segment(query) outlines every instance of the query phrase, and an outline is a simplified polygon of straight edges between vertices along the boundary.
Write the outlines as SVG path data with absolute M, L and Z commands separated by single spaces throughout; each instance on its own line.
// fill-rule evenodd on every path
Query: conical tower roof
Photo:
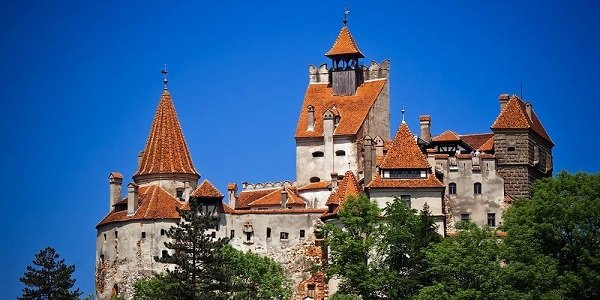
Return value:
M 338 35 L 337 38 L 332 47 L 325 55 L 331 58 L 343 56 L 347 56 L 361 58 L 365 57 L 359 49 L 358 46 L 350 32 L 347 26 L 343 26 Z
M 134 179 L 146 175 L 154 175 L 185 174 L 200 177 L 194 166 L 180 125 L 170 93 L 166 88 L 162 94 L 155 115 L 138 170 L 134 176 Z
M 430 167 L 425 157 L 419 148 L 413 135 L 405 122 L 402 122 L 397 132 L 389 150 L 380 166 L 383 169 L 427 169 Z

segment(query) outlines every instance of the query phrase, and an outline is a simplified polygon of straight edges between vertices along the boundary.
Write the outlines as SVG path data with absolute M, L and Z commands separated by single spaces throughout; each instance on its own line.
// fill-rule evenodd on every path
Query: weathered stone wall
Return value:
M 155 273 L 164 272 L 169 266 L 155 261 L 153 257 L 160 257 L 163 250 L 167 250 L 163 243 L 169 240 L 165 235 L 161 235 L 161 230 L 167 230 L 176 224 L 178 220 L 150 220 L 146 221 L 126 222 L 108 224 L 98 228 L 96 242 L 96 266 L 95 283 L 98 300 L 109 299 L 117 294 L 130 298 L 133 291 L 133 284 L 136 280 L 150 276 Z M 142 238 L 142 232 L 146 234 Z
M 470 221 L 480 226 L 486 225 L 487 221 L 488 213 L 495 213 L 495 218 L 496 226 L 502 225 L 502 220 L 504 197 L 504 179 L 497 173 L 495 159 L 491 158 L 480 159 L 479 170 L 473 168 L 473 162 L 472 158 L 461 158 L 457 160 L 458 169 L 449 170 L 448 158 L 439 158 L 435 160 L 436 171 L 443 173 L 443 182 L 446 186 L 445 195 L 447 205 L 446 210 L 453 220 L 446 225 L 451 225 L 459 221 L 462 214 L 469 214 Z M 481 183 L 482 187 L 481 194 L 474 194 L 474 183 Z M 450 183 L 456 184 L 456 193 L 451 195 L 448 187 Z M 429 155 L 430 158 L 435 155 Z M 448 230 L 452 231 L 453 227 Z

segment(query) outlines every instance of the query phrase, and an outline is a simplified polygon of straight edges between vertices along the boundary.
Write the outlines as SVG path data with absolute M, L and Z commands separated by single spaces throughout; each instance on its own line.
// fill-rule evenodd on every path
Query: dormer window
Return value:
M 427 172 L 423 170 L 386 170 L 382 171 L 382 177 L 385 178 L 423 178 L 427 177 Z
M 316 151 L 312 153 L 312 157 L 314 158 L 319 157 L 324 157 L 324 153 L 321 151 Z
M 179 200 L 183 201 L 184 200 L 183 197 L 183 190 L 182 188 L 178 188 L 176 191 L 176 196 Z

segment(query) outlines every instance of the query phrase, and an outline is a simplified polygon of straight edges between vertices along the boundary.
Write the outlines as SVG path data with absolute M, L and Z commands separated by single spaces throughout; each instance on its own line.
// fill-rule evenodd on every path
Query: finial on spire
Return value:
M 168 90 L 168 85 L 167 87 L 168 82 L 167 75 L 168 71 L 167 70 L 167 66 L 165 63 L 163 66 L 163 70 L 161 70 L 161 72 L 163 75 L 164 90 Z
M 343 22 L 344 26 L 346 26 L 348 21 L 347 17 L 350 12 L 347 7 L 347 4 L 345 4 L 344 7 L 344 15 Z
M 405 119 L 405 110 L 403 106 L 401 110 L 402 116 L 402 122 L 400 123 L 405 124 L 406 124 Z

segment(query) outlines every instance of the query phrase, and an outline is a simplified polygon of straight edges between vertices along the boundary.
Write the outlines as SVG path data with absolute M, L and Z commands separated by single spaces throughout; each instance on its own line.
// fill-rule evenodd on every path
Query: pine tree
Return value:
M 172 255 L 158 259 L 161 263 L 175 264 L 175 269 L 167 273 L 168 278 L 176 283 L 174 294 L 176 299 L 226 299 L 228 293 L 225 275 L 220 269 L 225 267 L 226 261 L 220 253 L 222 248 L 228 242 L 228 238 L 214 238 L 207 230 L 216 228 L 217 220 L 211 215 L 202 215 L 202 205 L 195 201 L 190 201 L 191 210 L 179 210 L 182 219 L 178 225 L 169 229 L 165 235 L 174 241 L 164 243 L 167 248 L 172 250 Z
M 22 291 L 22 296 L 18 299 L 78 299 L 82 293 L 79 289 L 71 290 L 74 285 L 76 280 L 70 277 L 75 270 L 75 265 L 65 265 L 64 259 L 59 259 L 59 255 L 52 247 L 47 247 L 35 255 L 34 266 L 27 266 L 27 270 L 19 280 L 26 286 Z

